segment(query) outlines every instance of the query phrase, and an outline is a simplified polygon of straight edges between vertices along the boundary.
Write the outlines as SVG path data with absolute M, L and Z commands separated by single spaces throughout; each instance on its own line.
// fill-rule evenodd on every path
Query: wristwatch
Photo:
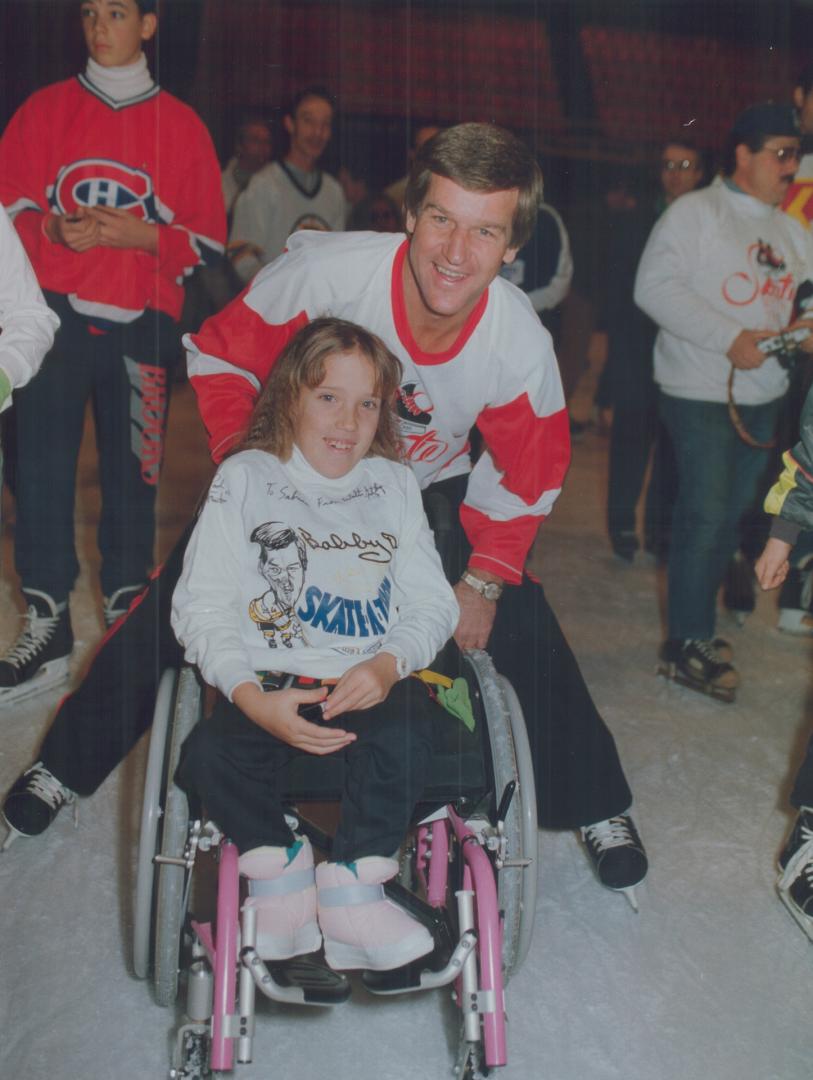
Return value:
M 496 582 L 487 582 L 482 580 L 466 571 L 461 576 L 461 580 L 481 595 L 488 600 L 497 601 L 503 593 L 503 585 Z

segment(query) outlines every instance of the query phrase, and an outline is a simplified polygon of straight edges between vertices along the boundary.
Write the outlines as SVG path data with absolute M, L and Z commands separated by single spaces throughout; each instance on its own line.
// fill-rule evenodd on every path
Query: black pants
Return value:
M 611 734 L 596 709 L 576 661 L 541 586 L 526 578 L 521 586 L 508 586 L 499 603 L 489 648 L 497 669 L 513 683 L 523 709 L 533 756 L 540 826 L 570 829 L 602 820 L 626 811 L 632 799 Z M 171 595 L 180 572 L 188 532 L 179 542 L 160 574 L 151 582 L 141 602 L 102 645 L 80 687 L 63 701 L 40 752 L 44 765 L 70 789 L 85 797 L 95 791 L 148 727 L 161 668 L 180 655 L 168 623 Z M 466 487 L 465 476 L 433 485 L 424 494 L 424 501 L 448 579 L 457 582 L 470 551 L 460 526 L 457 509 Z
M 74 542 L 74 501 L 77 463 L 88 399 L 92 401 L 98 447 L 102 508 L 97 540 L 102 557 L 101 582 L 104 595 L 145 581 L 153 562 L 154 506 L 162 454 L 168 390 L 166 367 L 178 351 L 174 324 L 167 314 L 149 311 L 130 324 L 118 324 L 104 334 L 91 333 L 89 322 L 72 309 L 64 296 L 48 293 L 45 298 L 62 321 L 53 345 L 36 377 L 15 395 L 17 448 L 15 561 L 23 587 L 44 591 L 59 602 L 66 600 L 79 571 Z
M 637 397 L 615 403 L 610 440 L 607 519 L 609 535 L 635 531 L 635 511 L 642 489 L 650 454 L 654 446 L 651 474 L 645 503 L 644 518 L 645 547 L 654 552 L 665 554 L 669 545 L 672 511 L 677 492 L 677 479 L 674 455 L 669 436 L 659 418 L 657 410 L 657 394 L 653 383 L 650 394 L 642 390 Z
M 423 788 L 432 744 L 432 724 L 443 719 L 441 707 L 432 701 L 425 686 L 414 678 L 396 683 L 384 703 L 367 710 L 348 713 L 336 718 L 335 726 L 357 733 L 357 740 L 342 753 L 345 759 L 344 782 L 339 824 L 330 857 L 345 862 L 371 855 L 391 856 L 401 843 Z M 294 837 L 284 818 L 280 774 L 284 770 L 299 770 L 304 777 L 313 756 L 288 746 L 253 723 L 235 705 L 220 697 L 211 717 L 201 722 L 186 739 L 176 777 L 180 785 L 200 799 L 208 813 L 243 852 L 264 845 L 290 846 Z

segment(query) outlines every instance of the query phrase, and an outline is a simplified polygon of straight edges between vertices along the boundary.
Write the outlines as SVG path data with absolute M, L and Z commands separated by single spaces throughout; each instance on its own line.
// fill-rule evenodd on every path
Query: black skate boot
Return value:
M 673 639 L 665 642 L 660 651 L 658 673 L 683 685 L 710 695 L 716 699 L 729 703 L 733 702 L 740 678 L 729 660 L 731 647 L 721 639 L 711 641 L 696 639 L 677 640 Z
M 9 831 L 1 849 L 5 851 L 18 836 L 32 837 L 39 835 L 48 828 L 63 805 L 75 803 L 76 795 L 61 784 L 41 763 L 37 762 L 19 777 L 7 795 L 3 807 L 3 815 Z
M 58 604 L 47 594 L 31 588 L 23 591 L 29 606 L 22 631 L 15 642 L 0 659 L 0 707 L 23 699 L 51 688 L 68 677 L 69 659 L 73 646 L 73 638 L 67 602 Z
M 637 830 L 630 816 L 624 814 L 580 829 L 589 856 L 600 882 L 607 888 L 623 892 L 634 910 L 639 911 L 634 887 L 645 878 L 648 868 L 648 860 Z
M 134 600 L 145 588 L 144 584 L 124 586 L 116 590 L 108 597 L 103 597 L 103 613 L 105 625 L 108 629 L 127 613 Z
M 753 612 L 756 603 L 755 594 L 755 578 L 751 564 L 741 551 L 737 551 L 728 564 L 723 583 L 723 602 L 726 608 L 740 626 L 744 625 L 747 616 Z
M 781 899 L 794 919 L 813 943 L 813 808 L 802 807 L 778 860 L 781 873 L 777 883 L 777 888 Z

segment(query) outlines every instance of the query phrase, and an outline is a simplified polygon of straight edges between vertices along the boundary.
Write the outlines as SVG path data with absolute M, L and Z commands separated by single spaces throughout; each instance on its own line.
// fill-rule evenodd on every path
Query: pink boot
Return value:
M 325 956 L 330 967 L 337 970 L 354 969 L 388 970 L 402 966 L 432 951 L 434 943 L 430 932 L 395 903 L 385 898 L 383 883 L 394 877 L 398 869 L 397 860 L 372 855 L 350 864 L 338 863 L 322 863 L 315 869 L 318 894 L 319 922 L 324 936 Z
M 321 936 L 316 919 L 316 894 L 312 848 L 307 838 L 303 836 L 288 848 L 273 846 L 258 847 L 243 854 L 239 860 L 239 872 L 248 879 L 249 896 L 245 904 L 257 908 L 257 953 L 264 960 L 279 960 L 316 951 L 321 945 Z

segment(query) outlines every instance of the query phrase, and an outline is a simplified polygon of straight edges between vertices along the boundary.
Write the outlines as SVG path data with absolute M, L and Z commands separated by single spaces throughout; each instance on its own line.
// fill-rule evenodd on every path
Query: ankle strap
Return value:
M 385 891 L 382 884 L 349 884 L 345 885 L 327 887 L 318 889 L 318 902 L 321 907 L 329 907 L 352 906 L 370 903 L 385 899 Z
M 250 896 L 281 896 L 301 891 L 314 884 L 315 878 L 314 867 L 282 875 L 274 879 L 249 879 L 248 883 Z

